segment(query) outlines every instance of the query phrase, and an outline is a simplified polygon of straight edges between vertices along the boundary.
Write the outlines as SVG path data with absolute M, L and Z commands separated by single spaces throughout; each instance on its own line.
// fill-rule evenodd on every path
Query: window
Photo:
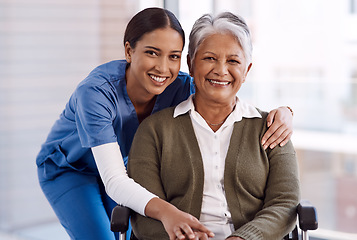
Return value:
M 357 1 L 355 0 L 349 0 L 350 4 L 350 13 L 353 14 L 357 14 Z

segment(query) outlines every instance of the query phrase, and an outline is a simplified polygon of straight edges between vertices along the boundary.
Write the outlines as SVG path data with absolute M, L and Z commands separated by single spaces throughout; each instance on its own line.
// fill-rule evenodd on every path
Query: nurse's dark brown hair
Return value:
M 129 42 L 131 47 L 135 48 L 136 44 L 142 37 L 146 33 L 152 32 L 157 29 L 169 27 L 177 31 L 181 35 L 183 42 L 183 47 L 185 43 L 185 35 L 180 23 L 174 14 L 168 10 L 160 8 L 146 8 L 135 15 L 129 22 L 126 28 L 124 36 L 124 43 Z

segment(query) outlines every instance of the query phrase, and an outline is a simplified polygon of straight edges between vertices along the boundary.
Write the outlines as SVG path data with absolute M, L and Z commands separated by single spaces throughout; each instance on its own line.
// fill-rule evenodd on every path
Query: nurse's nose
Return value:
M 168 59 L 165 57 L 161 57 L 157 63 L 156 69 L 161 73 L 167 73 L 169 70 L 169 59 Z

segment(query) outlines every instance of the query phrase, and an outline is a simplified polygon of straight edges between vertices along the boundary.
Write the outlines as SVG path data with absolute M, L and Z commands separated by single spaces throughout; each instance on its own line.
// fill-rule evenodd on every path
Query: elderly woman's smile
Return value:
M 216 85 L 226 86 L 231 83 L 229 81 L 219 80 L 211 79 L 207 79 L 207 81 L 208 81 L 215 86 Z

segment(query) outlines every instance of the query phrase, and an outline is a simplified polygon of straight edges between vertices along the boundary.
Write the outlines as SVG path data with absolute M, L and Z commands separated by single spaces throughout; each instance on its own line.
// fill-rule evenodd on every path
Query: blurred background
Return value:
M 243 16 L 249 24 L 253 39 L 253 66 L 246 82 L 240 91 L 240 97 L 267 111 L 288 104 L 294 111 L 294 133 L 292 139 L 298 154 L 302 187 L 302 198 L 310 200 L 318 209 L 319 229 L 309 234 L 317 239 L 357 239 L 357 0 L 154 0 L 0 0 L 0 240 L 68 240 L 69 238 L 61 227 L 39 187 L 36 171 L 35 158 L 52 125 L 59 115 L 75 87 L 94 67 L 107 61 L 123 58 L 123 46 L 122 39 L 126 24 L 133 15 L 143 8 L 154 6 L 164 7 L 174 12 L 180 20 L 188 36 L 194 21 L 204 13 L 216 13 L 227 10 Z M 187 71 L 185 56 L 182 60 L 182 70 Z

